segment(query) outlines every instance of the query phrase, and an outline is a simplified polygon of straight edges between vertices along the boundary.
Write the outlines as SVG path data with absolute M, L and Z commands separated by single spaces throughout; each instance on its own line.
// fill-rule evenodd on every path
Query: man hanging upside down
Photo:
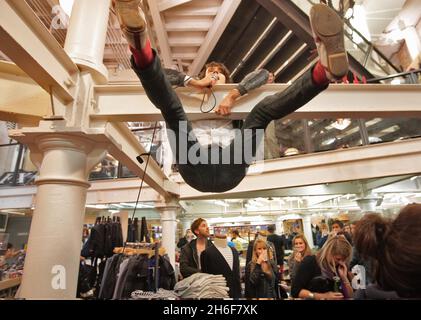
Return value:
M 262 142 L 263 132 L 271 121 L 282 118 L 292 113 L 304 105 L 329 86 L 329 83 L 339 81 L 348 71 L 348 59 L 344 43 L 343 22 L 334 10 L 323 4 L 318 4 L 313 6 L 310 13 L 310 21 L 320 60 L 285 90 L 262 99 L 252 110 L 245 119 L 243 127 L 237 131 L 230 144 L 224 147 L 214 144 L 205 146 L 199 144 L 179 99 L 162 69 L 159 57 L 153 49 L 147 35 L 147 27 L 145 18 L 139 6 L 141 0 L 114 0 L 113 4 L 123 32 L 130 46 L 132 67 L 138 76 L 150 100 L 161 112 L 168 128 L 170 145 L 178 166 L 181 175 L 187 184 L 196 189 L 203 192 L 225 192 L 237 186 L 243 179 L 256 154 L 258 144 Z M 218 70 L 209 73 L 202 79 L 194 81 L 201 87 L 210 87 L 214 85 L 219 77 Z M 247 88 L 242 87 L 238 94 L 243 95 L 247 93 Z

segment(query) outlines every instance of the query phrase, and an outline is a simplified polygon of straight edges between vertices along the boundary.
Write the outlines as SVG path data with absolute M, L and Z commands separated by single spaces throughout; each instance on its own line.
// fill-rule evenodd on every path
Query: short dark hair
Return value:
M 202 218 L 197 218 L 197 219 L 192 222 L 194 223 L 192 223 L 190 228 L 192 232 L 197 236 L 196 231 L 204 220 L 205 222 L 206 220 Z
M 7 245 L 7 250 L 12 249 L 13 248 L 13 244 L 9 242 Z
M 240 236 L 239 231 L 236 229 L 234 229 L 233 231 L 232 229 L 232 233 L 238 236 Z
M 232 80 L 230 76 L 230 71 L 223 63 L 212 61 L 208 63 L 207 63 L 204 68 L 199 75 L 199 78 L 203 78 L 205 75 L 207 69 L 211 67 L 216 67 L 220 68 L 222 72 L 221 73 L 225 76 L 226 80 L 226 83 L 232 83 Z
M 339 225 L 342 230 L 344 227 L 344 225 L 342 221 L 338 220 L 334 220 L 332 223 L 332 226 L 335 224 Z
M 269 225 L 267 229 L 268 231 L 268 232 L 272 233 L 276 230 L 276 226 L 274 225 Z
M 382 263 L 374 263 L 375 279 L 380 288 L 384 290 L 394 291 L 402 298 L 421 298 L 421 252 L 421 248 L 419 244 L 421 241 L 421 204 L 409 204 L 400 210 L 399 215 L 393 220 L 382 217 L 378 214 L 371 213 L 364 216 L 357 224 L 355 236 L 355 247 L 363 258 L 371 258 Z

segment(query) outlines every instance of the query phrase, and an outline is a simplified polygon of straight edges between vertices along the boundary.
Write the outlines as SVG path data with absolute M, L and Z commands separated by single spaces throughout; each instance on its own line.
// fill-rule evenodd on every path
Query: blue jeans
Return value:
M 240 146 L 253 146 L 251 156 L 255 156 L 257 147 L 261 140 L 256 133 L 259 128 L 265 130 L 271 121 L 282 118 L 292 113 L 304 105 L 321 92 L 327 88 L 328 84 L 321 87 L 314 84 L 312 80 L 312 68 L 306 72 L 284 91 L 266 97 L 255 106 L 246 118 L 242 129 L 237 132 L 231 144 L 223 148 L 218 145 L 200 146 L 192 130 L 192 126 L 185 113 L 181 103 L 162 69 L 160 61 L 156 54 L 153 62 L 147 69 L 141 69 L 136 66 L 132 56 L 132 66 L 139 78 L 149 99 L 161 112 L 168 128 L 175 132 L 175 140 L 170 138 L 170 144 L 181 175 L 187 184 L 202 192 L 224 192 L 234 188 L 243 180 L 251 163 L 251 159 L 242 154 Z M 229 159 L 229 163 L 219 161 L 213 165 L 210 161 L 194 163 L 188 159 L 184 161 L 186 154 L 180 154 L 180 140 L 187 137 L 187 154 L 195 145 L 196 154 L 207 155 L 207 159 L 211 159 L 211 155 L 217 154 L 220 159 Z M 249 130 L 250 134 L 245 134 L 245 130 Z M 233 161 L 240 158 L 242 161 Z

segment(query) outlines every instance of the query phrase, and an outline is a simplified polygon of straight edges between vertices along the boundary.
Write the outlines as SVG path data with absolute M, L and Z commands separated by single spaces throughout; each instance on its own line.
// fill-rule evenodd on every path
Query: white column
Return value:
M 168 206 L 166 207 L 158 208 L 161 216 L 162 232 L 162 245 L 166 250 L 168 254 L 170 261 L 173 267 L 175 267 L 175 258 L 176 242 L 175 244 L 176 238 L 177 220 L 176 218 L 179 207 L 177 206 Z
M 412 60 L 414 60 L 418 58 L 418 57 L 421 53 L 421 40 L 416 28 L 413 26 L 409 27 L 407 27 L 403 32 L 404 38 L 409 52 Z
M 310 247 L 311 248 L 313 248 L 314 247 L 313 242 L 313 237 L 311 223 L 311 216 L 309 215 L 304 215 L 302 216 L 303 224 L 303 228 L 304 234 L 307 240 Z
M 76 299 L 76 294 L 80 255 L 82 240 L 82 229 L 85 212 L 86 193 L 90 185 L 87 178 L 91 169 L 106 154 L 105 150 L 98 149 L 94 142 L 84 138 L 74 137 L 55 134 L 46 134 L 38 137 L 32 148 L 32 158 L 39 168 L 39 176 L 36 182 L 37 188 L 36 203 L 29 236 L 27 253 L 24 268 L 24 272 L 19 297 L 29 299 Z
M 93 73 L 94 78 L 100 83 L 107 83 L 108 72 L 103 63 L 104 52 L 105 48 L 107 29 L 108 25 L 110 0 L 77 0 L 74 3 L 65 42 L 65 50 L 73 60 L 79 67 L 85 68 Z

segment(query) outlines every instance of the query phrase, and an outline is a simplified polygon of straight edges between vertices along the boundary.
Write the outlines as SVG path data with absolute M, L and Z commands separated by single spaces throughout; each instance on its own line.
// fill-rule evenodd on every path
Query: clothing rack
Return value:
M 126 243 L 126 247 L 118 247 L 114 249 L 114 253 L 119 254 L 124 254 L 128 256 L 139 255 L 148 255 L 149 258 L 154 257 L 155 259 L 155 263 L 154 267 L 149 269 L 153 269 L 153 276 L 155 285 L 154 288 L 154 292 L 156 293 L 159 287 L 159 262 L 160 256 L 165 256 L 166 252 L 165 248 L 161 247 L 159 243 L 153 243 L 155 244 L 147 243 Z
M 155 256 L 155 258 L 158 253 L 158 257 L 166 254 L 166 252 L 165 248 L 161 247 L 159 247 L 159 244 L 136 243 L 127 243 L 125 248 L 123 247 L 116 247 L 113 252 L 117 254 L 124 254 L 129 256 L 134 255 L 139 255 L 146 254 L 150 257 Z

